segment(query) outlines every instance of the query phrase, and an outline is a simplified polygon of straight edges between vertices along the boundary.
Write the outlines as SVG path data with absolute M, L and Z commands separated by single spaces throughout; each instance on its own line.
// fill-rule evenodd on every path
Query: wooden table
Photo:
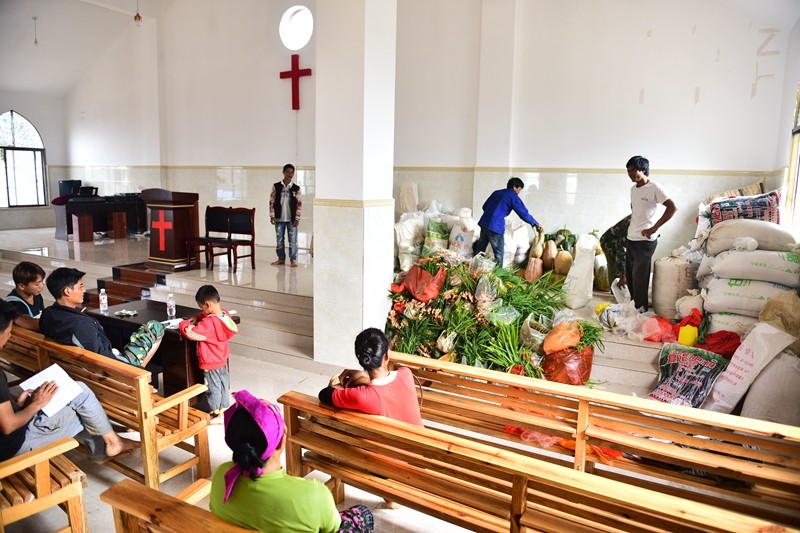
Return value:
M 161 367 L 164 390 L 164 395 L 168 396 L 184 389 L 196 383 L 203 383 L 203 375 L 198 365 L 196 342 L 183 337 L 177 329 L 167 329 L 161 344 L 152 361 Z M 87 309 L 85 313 L 97 319 L 102 325 L 113 346 L 120 350 L 129 342 L 130 335 L 149 320 L 167 321 L 166 303 L 152 300 L 139 300 L 111 306 L 106 314 L 100 313 L 99 309 Z M 176 305 L 176 317 L 189 318 L 199 313 L 200 309 Z M 131 317 L 117 317 L 114 313 L 123 309 L 137 311 L 138 315 Z M 241 319 L 237 316 L 232 316 L 234 322 L 238 324 Z

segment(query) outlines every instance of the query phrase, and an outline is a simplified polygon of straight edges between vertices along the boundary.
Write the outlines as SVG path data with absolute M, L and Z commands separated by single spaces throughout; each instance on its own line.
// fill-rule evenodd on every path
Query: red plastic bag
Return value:
M 438 296 L 444 284 L 446 277 L 446 270 L 441 266 L 434 277 L 417 265 L 413 265 L 402 282 L 405 288 L 411 293 L 413 297 L 421 302 L 426 303 Z
M 721 355 L 727 359 L 731 359 L 734 353 L 741 343 L 741 339 L 738 333 L 730 331 L 721 330 L 716 332 L 705 334 L 705 342 L 701 344 L 697 342 L 693 347 L 704 349 Z
M 673 324 L 667 319 L 659 316 L 655 316 L 648 320 L 645 324 L 648 328 L 643 327 L 643 334 L 647 328 L 648 337 L 647 335 L 644 340 L 654 342 L 674 342 L 676 339 L 676 335 L 673 330 Z M 655 326 L 651 332 L 649 327 L 651 324 Z
M 543 349 L 546 354 L 553 353 L 575 347 L 579 343 L 583 333 L 582 327 L 578 321 L 562 321 L 555 325 L 547 335 L 543 342 Z
M 547 380 L 557 382 L 574 385 L 582 385 L 589 380 L 591 372 L 594 351 L 592 346 L 588 346 L 580 350 L 573 348 L 563 350 L 546 355 L 541 365 L 543 374 Z
M 703 313 L 697 308 L 692 308 L 691 313 L 684 318 L 679 322 L 673 325 L 673 331 L 676 339 L 679 337 L 680 328 L 686 325 L 694 326 L 700 328 L 703 318 Z

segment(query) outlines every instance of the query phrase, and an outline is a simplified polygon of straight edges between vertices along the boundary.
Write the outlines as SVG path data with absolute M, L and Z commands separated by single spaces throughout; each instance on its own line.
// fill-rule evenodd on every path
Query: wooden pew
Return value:
M 77 440 L 65 438 L 0 463 L 0 532 L 4 525 L 13 523 L 58 505 L 67 513 L 68 526 L 59 531 L 81 533 L 88 531 L 83 491 L 86 479 L 82 471 L 61 454 L 78 446 Z
M 179 497 L 174 497 L 137 484 L 129 480 L 124 480 L 99 495 L 102 501 L 112 506 L 116 533 L 139 533 L 143 531 L 158 533 L 184 533 L 190 529 L 193 533 L 244 533 L 254 531 L 243 528 L 218 518 L 209 511 L 195 506 Z
M 768 521 L 579 471 L 440 431 L 363 413 L 333 408 L 321 404 L 316 398 L 293 391 L 281 396 L 287 426 L 286 471 L 291 475 L 304 475 L 316 469 L 332 476 L 329 486 L 337 500 L 343 497 L 342 482 L 474 531 L 519 532 L 528 530 L 573 532 L 604 531 L 634 532 L 723 531 L 789 531 Z
M 800 524 L 800 428 L 662 403 L 656 401 L 534 379 L 406 354 L 390 352 L 391 365 L 409 367 L 418 380 L 422 415 L 426 425 L 529 456 L 641 487 L 784 524 Z M 536 439 L 542 436 L 556 436 L 575 443 L 570 447 L 538 445 Z M 629 454 L 607 463 L 594 446 Z M 526 431 L 527 442 L 520 437 L 519 431 Z M 508 428 L 519 428 L 515 435 L 507 432 Z M 704 472 L 712 477 L 698 476 L 696 472 Z
M 106 465 L 150 487 L 158 489 L 163 482 L 193 467 L 197 467 L 197 477 L 210 478 L 211 472 L 208 438 L 209 415 L 189 406 L 189 400 L 207 390 L 207 386 L 198 384 L 165 398 L 153 393 L 150 386 L 151 376 L 150 372 L 80 348 L 62 345 L 47 339 L 40 334 L 14 326 L 7 346 L 0 353 L 1 368 L 21 368 L 26 372 L 37 372 L 55 363 L 65 370 L 72 378 L 85 384 L 94 392 L 112 422 L 123 429 L 139 432 L 141 440 L 142 472 L 126 465 L 124 459 L 109 459 Z M 187 452 L 188 458 L 162 471 L 159 454 L 172 446 Z M 193 443 L 183 442 L 192 438 Z

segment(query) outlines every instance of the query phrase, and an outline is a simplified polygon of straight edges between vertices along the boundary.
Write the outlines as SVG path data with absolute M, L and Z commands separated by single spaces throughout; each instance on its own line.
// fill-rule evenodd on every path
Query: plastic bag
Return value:
M 734 239 L 732 249 L 739 251 L 755 251 L 758 247 L 758 242 L 755 238 L 745 236 Z
M 442 288 L 446 278 L 446 271 L 442 266 L 433 277 L 418 265 L 414 265 L 409 271 L 404 279 L 403 284 L 415 299 L 425 303 L 437 297 Z
M 644 340 L 652 342 L 673 342 L 676 340 L 676 336 L 673 330 L 673 326 L 671 322 L 663 317 L 654 316 L 647 319 L 642 325 L 642 333 Z
M 524 346 L 530 347 L 533 351 L 538 352 L 542 347 L 542 345 L 546 336 L 546 326 L 537 321 L 534 313 L 530 313 L 522 324 L 520 332 L 520 343 Z
M 631 301 L 624 304 L 612 304 L 604 307 L 597 316 L 598 320 L 604 328 L 611 330 L 613 334 L 622 335 L 627 332 L 625 322 L 627 318 L 638 315 L 634 302 Z
M 566 294 L 566 305 L 574 310 L 585 306 L 593 296 L 594 262 L 595 254 L 598 244 L 597 238 L 590 234 L 582 234 L 577 241 L 575 248 L 575 259 L 566 277 L 563 289 Z
M 469 274 L 475 279 L 479 279 L 485 274 L 490 272 L 494 269 L 496 264 L 494 260 L 486 256 L 484 252 L 480 252 L 471 259 L 469 266 Z
M 494 325 L 507 325 L 512 323 L 519 319 L 521 313 L 511 306 L 505 305 L 506 306 L 501 305 L 493 308 L 485 316 L 487 320 Z
M 800 298 L 796 292 L 777 293 L 769 298 L 759 314 L 759 320 L 772 325 L 779 329 L 786 332 L 795 337 L 795 341 L 787 348 L 800 357 Z
M 659 355 L 659 381 L 656 387 L 647 397 L 661 402 L 692 407 L 698 407 L 705 400 L 718 377 L 728 364 L 728 360 L 717 354 L 696 348 L 692 348 L 673 343 L 669 343 L 664 345 Z
M 479 312 L 485 315 L 487 313 L 493 308 L 493 303 L 497 296 L 497 291 L 496 287 L 488 275 L 483 275 L 479 280 L 476 287 L 475 294 L 476 307 Z
M 631 296 L 629 290 L 626 285 L 624 288 L 619 286 L 619 278 L 616 278 L 611 284 L 611 290 L 613 295 L 616 302 L 620 304 L 628 303 L 631 299 Z
M 541 365 L 543 374 L 547 380 L 566 384 L 577 385 L 581 385 L 590 379 L 594 351 L 592 346 L 587 346 L 580 350 L 574 348 L 570 348 L 551 353 L 547 353 Z
M 648 319 L 656 315 L 651 311 L 644 313 L 637 313 L 622 319 L 621 327 L 626 333 L 627 337 L 638 342 L 643 342 L 645 337 L 643 333 L 643 326 Z
M 705 343 L 694 343 L 695 347 L 707 350 L 721 355 L 727 359 L 731 358 L 741 343 L 741 339 L 738 333 L 724 330 L 711 333 L 705 333 Z
M 575 321 L 563 321 L 556 324 L 544 339 L 543 346 L 544 351 L 547 355 L 577 346 L 583 334 L 583 329 L 579 322 Z
M 457 333 L 455 331 L 448 334 L 446 331 L 443 331 L 437 340 L 437 348 L 442 352 L 446 354 L 452 352 L 457 337 Z

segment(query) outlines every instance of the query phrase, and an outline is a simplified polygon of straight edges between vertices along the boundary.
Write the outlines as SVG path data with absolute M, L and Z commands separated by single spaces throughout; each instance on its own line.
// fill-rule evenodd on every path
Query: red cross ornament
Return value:
M 159 240 L 159 251 L 165 251 L 165 230 L 173 230 L 173 223 L 165 219 L 165 210 L 157 210 L 158 219 L 152 220 L 151 225 L 154 230 L 158 230 Z
M 313 74 L 311 68 L 299 69 L 299 54 L 291 54 L 291 70 L 280 72 L 280 78 L 285 79 L 290 78 L 292 82 L 292 110 L 300 110 L 299 83 L 301 77 L 310 76 Z

